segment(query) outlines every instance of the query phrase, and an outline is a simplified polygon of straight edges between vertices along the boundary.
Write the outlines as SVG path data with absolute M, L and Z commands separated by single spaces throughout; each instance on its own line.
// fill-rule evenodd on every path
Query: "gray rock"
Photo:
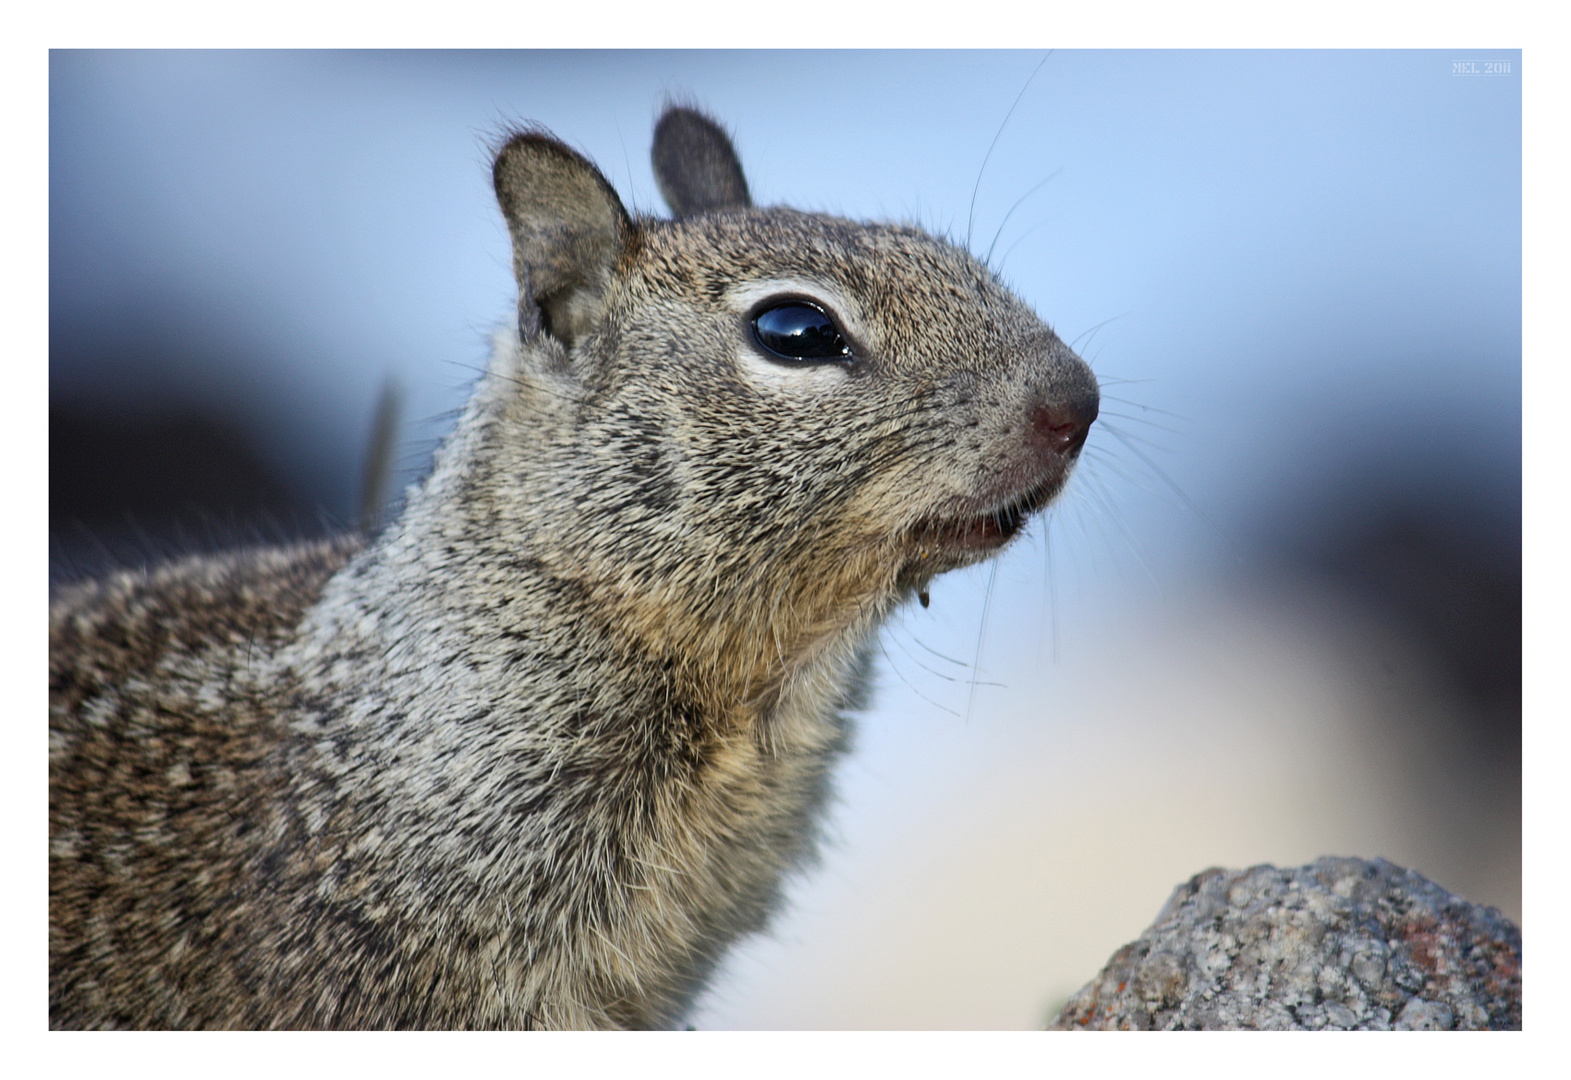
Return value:
M 1177 888 L 1148 931 L 1115 953 L 1103 971 L 1066 1003 L 1049 1027 L 1062 1030 L 1113 1029 L 1158 1030 L 1245 1029 L 1344 1030 L 1516 1030 L 1521 1028 L 1521 934 L 1497 909 L 1469 903 L 1415 873 L 1386 862 L 1327 857 L 1302 868 L 1253 867 L 1245 871 L 1210 869 Z

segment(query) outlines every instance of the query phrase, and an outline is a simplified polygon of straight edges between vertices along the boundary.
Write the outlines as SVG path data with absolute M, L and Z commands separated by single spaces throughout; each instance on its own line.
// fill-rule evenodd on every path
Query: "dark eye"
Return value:
M 755 339 L 764 349 L 780 358 L 790 360 L 843 360 L 852 356 L 849 346 L 827 313 L 815 304 L 803 301 L 789 301 L 761 312 L 751 321 Z

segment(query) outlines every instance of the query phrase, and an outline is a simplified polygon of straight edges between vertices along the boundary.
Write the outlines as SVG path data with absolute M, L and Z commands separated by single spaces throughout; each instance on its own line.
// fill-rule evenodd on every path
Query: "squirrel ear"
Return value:
M 656 125 L 652 153 L 653 168 L 661 194 L 675 216 L 681 219 L 715 209 L 745 208 L 752 205 L 742 168 L 728 136 L 713 120 L 692 108 L 669 106 Z
M 532 301 L 538 305 L 543 329 L 570 346 L 591 325 L 613 268 L 632 235 L 633 227 L 626 211 L 611 185 L 587 159 L 543 132 L 533 131 L 513 135 L 497 153 L 493 167 L 493 184 L 512 239 L 514 272 L 521 289 L 520 311 Z

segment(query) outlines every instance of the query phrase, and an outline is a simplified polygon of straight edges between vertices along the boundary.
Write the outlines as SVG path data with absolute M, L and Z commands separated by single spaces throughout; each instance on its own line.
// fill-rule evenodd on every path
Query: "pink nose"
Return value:
M 1073 457 L 1080 451 L 1099 412 L 1099 399 L 1094 394 L 1083 399 L 1036 404 L 1030 412 L 1030 441 L 1043 457 L 1054 454 Z

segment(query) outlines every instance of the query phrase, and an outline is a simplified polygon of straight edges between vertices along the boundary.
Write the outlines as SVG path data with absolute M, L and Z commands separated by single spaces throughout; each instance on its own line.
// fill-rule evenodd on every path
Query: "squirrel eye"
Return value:
M 754 337 L 758 344 L 777 357 L 788 360 L 844 360 L 852 356 L 849 346 L 831 318 L 823 309 L 809 302 L 793 300 L 760 312 L 752 321 Z

